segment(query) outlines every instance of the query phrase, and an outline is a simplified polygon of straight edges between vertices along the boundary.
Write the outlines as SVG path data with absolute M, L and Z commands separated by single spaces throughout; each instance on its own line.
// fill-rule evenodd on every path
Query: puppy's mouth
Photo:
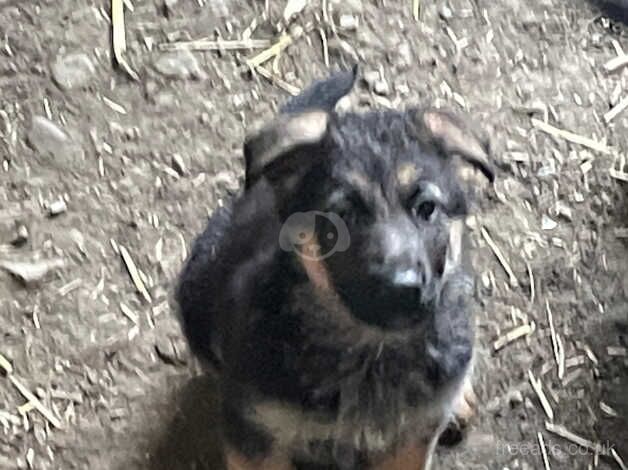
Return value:
M 348 286 L 339 286 L 338 293 L 353 315 L 366 323 L 386 329 L 403 329 L 415 327 L 424 320 L 432 309 L 431 295 L 419 287 L 405 287 L 383 286 L 379 280 L 369 280 Z

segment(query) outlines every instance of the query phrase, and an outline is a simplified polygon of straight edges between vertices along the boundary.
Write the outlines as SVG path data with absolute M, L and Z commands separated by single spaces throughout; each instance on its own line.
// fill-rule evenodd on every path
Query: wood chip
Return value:
M 127 268 L 127 270 L 135 287 L 147 303 L 151 303 L 152 300 L 142 280 L 136 265 L 133 260 L 127 249 L 123 245 L 118 245 L 119 252 Z
M 59 288 L 57 292 L 62 297 L 66 295 L 76 289 L 82 285 L 82 279 L 76 279 L 68 283 Z
M 551 470 L 550 463 L 549 465 L 549 460 L 545 443 L 543 436 L 541 432 L 537 432 L 537 437 L 541 451 L 544 467 L 545 470 Z
M 558 371 L 558 377 L 562 380 L 564 376 L 565 364 L 564 358 L 564 354 L 561 341 L 555 330 L 552 311 L 549 304 L 549 302 L 546 298 L 546 308 L 548 323 L 550 330 L 550 334 L 554 356 L 556 363 Z
M 106 105 L 111 109 L 120 114 L 124 115 L 128 114 L 125 108 L 121 105 L 106 97 L 107 96 L 102 96 L 102 99 L 105 105 Z
M 558 138 L 560 138 L 575 144 L 580 145 L 604 154 L 611 154 L 610 149 L 604 144 L 583 136 L 561 129 L 555 127 L 549 124 L 532 117 L 531 121 L 533 126 L 541 131 Z
M 13 368 L 10 362 L 4 355 L 0 354 L 0 367 L 4 370 L 7 375 L 11 374 L 13 372 Z
M 603 118 L 607 124 L 611 122 L 614 119 L 628 107 L 628 97 L 624 97 L 620 102 L 615 105 L 612 109 L 605 113 Z
M 600 402 L 599 405 L 601 410 L 607 415 L 611 417 L 615 418 L 619 417 L 619 415 L 615 409 L 603 402 Z
M 507 345 L 513 342 L 522 337 L 531 335 L 535 330 L 535 326 L 534 322 L 530 322 L 532 323 L 522 325 L 511 330 L 507 333 L 498 338 L 493 344 L 494 351 L 498 351 Z
M 133 323 L 137 325 L 139 320 L 139 316 L 134 312 L 128 306 L 121 302 L 120 303 L 120 309 L 125 316 Z
M 552 422 L 554 418 L 554 413 L 552 408 L 547 397 L 543 391 L 542 382 L 536 378 L 530 369 L 528 372 L 530 382 L 534 391 L 539 399 L 545 413 Z
M 614 58 L 605 63 L 603 67 L 608 72 L 613 72 L 628 65 L 628 55 L 621 55 Z
M 139 76 L 129 65 L 124 56 L 126 49 L 126 39 L 124 13 L 124 0 L 111 0 L 111 12 L 112 34 L 113 51 L 114 57 L 119 66 L 135 81 L 139 81 Z
M 585 448 L 593 452 L 597 452 L 601 455 L 608 455 L 608 451 L 599 443 L 594 442 L 577 435 L 566 429 L 564 426 L 555 424 L 547 421 L 545 424 L 546 430 L 583 448 Z
M 509 278 L 509 282 L 512 288 L 518 287 L 519 283 L 517 278 L 503 253 L 499 247 L 493 240 L 488 232 L 485 227 L 481 227 L 481 233 L 486 242 L 489 246 L 497 258 Z

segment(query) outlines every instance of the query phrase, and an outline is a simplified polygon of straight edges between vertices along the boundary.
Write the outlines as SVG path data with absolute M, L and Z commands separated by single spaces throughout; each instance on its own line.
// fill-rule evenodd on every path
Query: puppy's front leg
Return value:
M 270 455 L 251 459 L 246 457 L 235 450 L 227 447 L 225 451 L 226 470 L 295 470 L 288 455 L 275 451 L 273 451 Z

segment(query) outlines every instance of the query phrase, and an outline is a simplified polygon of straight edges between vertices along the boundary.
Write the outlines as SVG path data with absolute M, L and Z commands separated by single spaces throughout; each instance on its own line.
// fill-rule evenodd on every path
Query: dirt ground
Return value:
M 274 83 L 246 72 L 246 61 L 277 40 L 285 1 L 271 1 L 269 22 L 263 1 L 237 0 L 132 0 L 133 12 L 126 10 L 127 59 L 138 80 L 117 68 L 112 57 L 109 2 L 102 0 L 0 0 L 0 267 L 0 353 L 12 367 L 12 374 L 0 374 L 0 469 L 219 469 L 215 384 L 200 374 L 187 350 L 169 300 L 173 282 L 193 238 L 222 199 L 238 191 L 242 173 L 241 145 L 246 127 L 269 116 L 290 92 L 336 68 L 359 62 L 366 79 L 351 101 L 354 107 L 383 107 L 432 102 L 467 110 L 490 134 L 499 174 L 496 184 L 479 203 L 472 233 L 477 280 L 478 359 L 475 380 L 481 403 L 478 416 L 462 445 L 438 452 L 437 469 L 544 469 L 538 435 L 543 436 L 551 469 L 622 469 L 614 455 L 628 459 L 628 184 L 617 178 L 628 148 L 628 111 L 603 118 L 628 92 L 628 70 L 606 71 L 602 66 L 628 46 L 625 26 L 608 20 L 583 0 L 422 0 L 419 22 L 413 18 L 412 0 L 329 0 L 312 4 L 294 19 L 290 32 L 304 31 L 275 61 L 263 64 L 284 81 Z M 244 33 L 269 42 L 254 50 L 165 51 L 163 44 L 196 39 L 242 39 Z M 599 457 L 546 429 L 546 420 L 599 445 Z M 578 143 L 547 134 L 533 118 L 592 140 Z M 26 284 L 8 272 L 45 266 L 43 278 Z M 530 373 L 540 381 L 551 419 L 530 383 Z M 526 335 L 495 349 L 494 342 L 513 330 Z M 39 405 L 19 391 L 20 384 L 39 398 Z

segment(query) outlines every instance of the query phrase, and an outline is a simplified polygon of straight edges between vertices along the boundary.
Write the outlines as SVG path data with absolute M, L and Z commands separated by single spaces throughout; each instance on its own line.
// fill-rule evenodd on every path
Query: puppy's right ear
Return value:
M 318 110 L 310 110 L 298 113 L 281 114 L 270 123 L 259 130 L 248 135 L 244 142 L 245 170 L 245 187 L 249 188 L 263 176 L 267 176 L 271 180 L 281 176 L 309 168 L 322 153 L 317 147 L 321 147 L 328 133 L 330 116 L 326 111 Z

